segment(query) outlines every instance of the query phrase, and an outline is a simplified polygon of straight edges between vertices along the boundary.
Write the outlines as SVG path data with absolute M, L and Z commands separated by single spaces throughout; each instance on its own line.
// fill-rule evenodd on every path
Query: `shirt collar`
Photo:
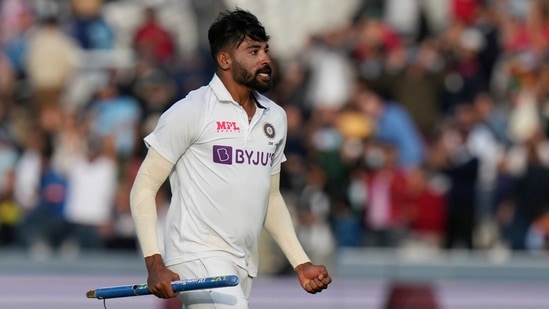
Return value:
M 217 98 L 220 102 L 227 103 L 236 103 L 227 89 L 218 76 L 215 73 L 212 79 L 209 84 Z M 260 102 L 262 99 L 255 90 L 253 93 L 253 98 L 258 108 L 266 109 L 265 105 Z

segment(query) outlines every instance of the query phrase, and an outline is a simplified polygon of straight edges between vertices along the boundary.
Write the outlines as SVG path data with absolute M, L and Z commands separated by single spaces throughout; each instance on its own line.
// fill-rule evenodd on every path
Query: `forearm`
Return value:
M 174 165 L 165 159 L 153 149 L 150 149 L 137 174 L 130 193 L 130 206 L 138 240 L 144 257 L 152 256 L 156 254 L 160 254 L 157 231 L 157 223 L 156 194 L 168 176 Z
M 310 262 L 310 260 L 300 243 L 297 237 L 291 216 L 289 212 L 282 196 L 279 190 L 279 174 L 272 176 L 271 183 L 271 189 L 267 213 L 264 225 L 265 229 L 269 232 L 275 241 L 279 246 L 294 269 L 298 266 L 305 263 Z

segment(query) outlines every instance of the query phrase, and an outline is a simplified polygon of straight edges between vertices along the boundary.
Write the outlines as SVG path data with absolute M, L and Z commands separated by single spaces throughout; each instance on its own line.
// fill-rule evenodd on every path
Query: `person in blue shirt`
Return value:
M 399 156 L 398 161 L 399 167 L 407 169 L 421 166 L 425 160 L 426 148 L 424 141 L 408 112 L 396 102 L 386 100 L 378 93 L 367 87 L 363 87 L 356 96 L 355 99 L 358 106 L 363 112 L 374 120 L 376 129 L 374 138 L 385 143 L 391 144 L 395 146 Z

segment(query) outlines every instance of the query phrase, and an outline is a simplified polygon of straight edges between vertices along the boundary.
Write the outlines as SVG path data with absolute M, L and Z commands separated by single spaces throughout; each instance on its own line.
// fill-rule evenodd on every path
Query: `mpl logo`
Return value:
M 259 151 L 238 149 L 234 149 L 230 146 L 213 145 L 213 162 L 226 165 L 239 164 L 251 165 L 260 166 L 268 166 L 272 165 L 272 160 L 275 153 L 270 153 Z
M 240 132 L 240 128 L 236 122 L 232 121 L 216 121 L 216 126 L 217 132 Z

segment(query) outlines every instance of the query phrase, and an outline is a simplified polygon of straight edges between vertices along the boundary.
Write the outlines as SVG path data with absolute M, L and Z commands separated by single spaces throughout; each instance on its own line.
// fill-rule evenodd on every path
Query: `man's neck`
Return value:
M 233 99 L 239 104 L 244 107 L 255 105 L 255 102 L 253 98 L 253 90 L 245 86 L 236 83 L 233 79 L 222 73 L 220 75 L 218 72 L 218 76 L 225 87 L 228 91 Z

